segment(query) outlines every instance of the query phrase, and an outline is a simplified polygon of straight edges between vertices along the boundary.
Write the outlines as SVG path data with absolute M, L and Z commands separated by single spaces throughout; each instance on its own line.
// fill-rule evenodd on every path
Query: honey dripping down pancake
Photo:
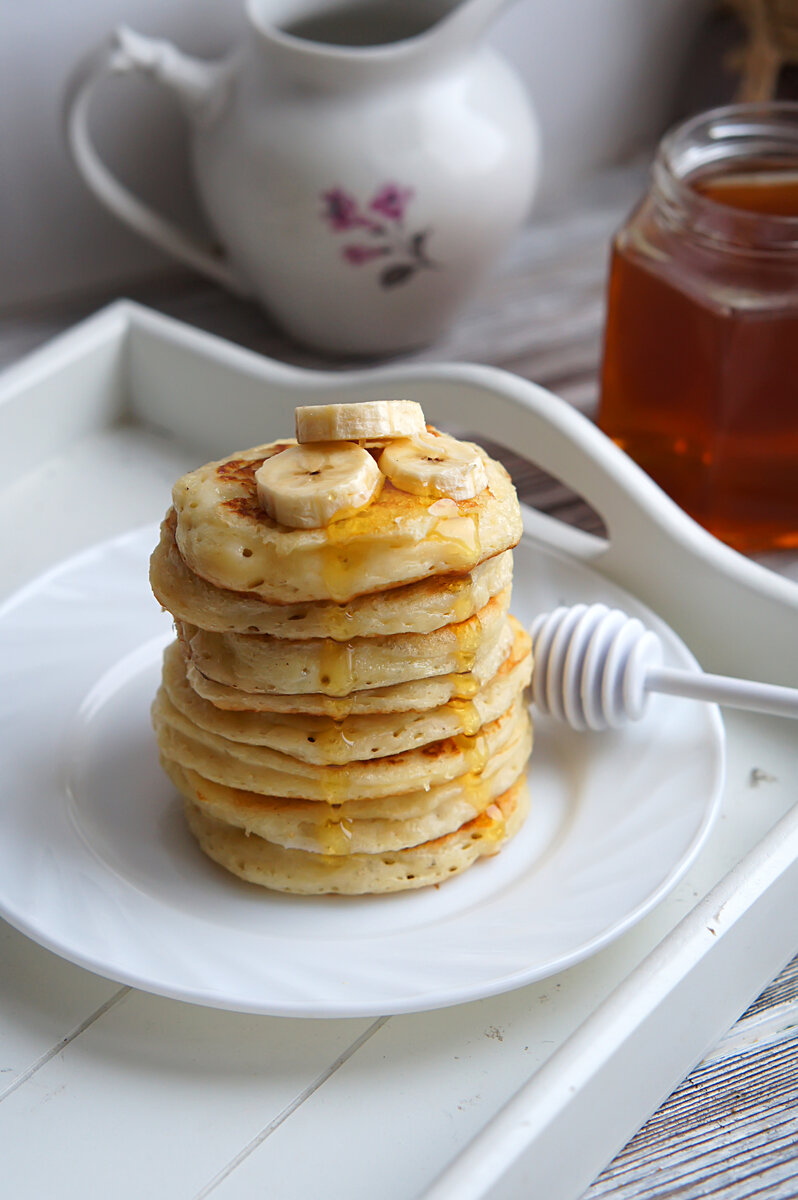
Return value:
M 333 894 L 351 895 L 378 894 L 415 889 L 444 882 L 471 866 L 478 858 L 497 854 L 504 843 L 518 832 L 529 810 L 529 799 L 524 779 L 520 779 L 484 811 L 454 832 L 415 847 L 378 853 L 345 855 L 319 854 L 279 846 L 208 816 L 189 800 L 184 803 L 189 826 L 206 854 L 229 871 L 243 879 L 277 891 L 308 895 Z
M 494 675 L 469 699 L 457 697 L 426 711 L 371 713 L 337 720 L 322 716 L 246 711 L 225 711 L 199 695 L 189 683 L 186 672 L 187 664 L 178 643 L 172 643 L 164 653 L 163 687 L 171 703 L 196 726 L 231 740 L 267 746 L 308 762 L 330 765 L 390 755 L 459 734 L 471 735 L 506 711 L 531 679 L 531 638 L 519 628 L 510 651 Z
M 340 765 L 321 765 L 300 760 L 270 747 L 235 741 L 197 727 L 171 704 L 164 689 L 159 690 L 153 705 L 153 719 L 160 753 L 211 780 L 266 795 L 321 800 L 358 799 L 367 796 L 383 796 L 443 782 L 470 771 L 481 773 L 488 759 L 509 740 L 528 714 L 518 697 L 510 709 L 472 734 L 462 733 L 387 757 L 359 760 Z
M 177 518 L 172 508 L 162 524 L 160 541 L 151 558 L 150 580 L 154 594 L 164 608 L 182 622 L 218 633 L 265 634 L 280 638 L 331 638 L 342 642 L 354 637 L 385 636 L 414 632 L 422 634 L 469 619 L 492 598 L 511 585 L 512 577 L 512 554 L 509 550 L 484 560 L 469 572 L 435 576 L 380 592 L 358 596 L 344 604 L 328 601 L 314 603 L 270 604 L 257 595 L 220 588 L 206 581 L 189 568 L 178 550 L 175 537 Z
M 520 776 L 530 749 L 531 731 L 527 720 L 513 739 L 497 753 L 479 776 L 468 774 L 426 790 L 420 789 L 388 798 L 370 798 L 333 805 L 311 801 L 268 797 L 208 781 L 198 773 L 166 759 L 163 765 L 180 792 L 208 815 L 276 844 L 321 853 L 346 854 L 407 848 L 454 831 L 484 810 Z
M 183 477 L 174 487 L 175 542 L 187 567 L 215 587 L 254 595 L 274 604 L 320 601 L 342 602 L 435 576 L 473 571 L 474 567 L 517 544 L 523 528 L 513 485 L 503 467 L 475 447 L 473 453 L 485 465 L 487 487 L 466 500 L 405 492 L 388 479 L 372 502 L 354 513 L 346 507 L 324 527 L 289 528 L 279 524 L 260 506 L 255 475 L 266 465 L 302 448 L 283 440 L 258 447 L 201 468 Z
M 498 639 L 505 624 L 510 597 L 509 587 L 492 599 L 468 620 L 424 634 L 401 634 L 384 637 L 354 638 L 344 643 L 330 639 L 291 640 L 261 635 L 211 633 L 178 621 L 176 628 L 186 656 L 205 677 L 248 691 L 258 687 L 280 694 L 311 692 L 336 696 L 442 674 L 468 672 L 474 665 L 480 644 L 490 645 Z
M 149 568 L 153 593 L 175 619 L 178 640 L 167 648 L 152 717 L 163 768 L 184 800 L 186 820 L 202 851 L 235 875 L 266 888 L 303 894 L 375 894 L 437 884 L 498 851 L 523 823 L 528 807 L 524 773 L 532 745 L 532 725 L 523 699 L 532 671 L 530 638 L 509 613 L 513 549 L 523 529 L 515 491 L 505 470 L 481 449 L 426 426 L 420 407 L 412 401 L 376 400 L 296 409 L 296 439 L 282 439 L 208 463 L 178 480 Z
M 218 708 L 230 711 L 292 713 L 324 716 L 340 721 L 351 715 L 396 713 L 428 710 L 452 700 L 471 701 L 488 679 L 492 678 L 514 646 L 516 633 L 524 631 L 510 614 L 495 643 L 482 644 L 477 651 L 474 663 L 470 670 L 414 680 L 396 685 L 352 692 L 345 696 L 334 697 L 318 693 L 277 694 L 268 692 L 248 691 L 223 684 L 204 676 L 189 659 L 186 663 L 187 678 L 196 694 L 208 699 Z

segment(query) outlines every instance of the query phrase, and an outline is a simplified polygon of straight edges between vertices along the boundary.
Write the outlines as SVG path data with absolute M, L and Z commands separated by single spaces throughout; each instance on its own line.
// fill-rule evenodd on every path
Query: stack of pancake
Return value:
M 398 400 L 297 409 L 298 443 L 287 440 L 254 448 L 200 468 L 179 480 L 151 562 L 150 580 L 157 599 L 175 618 L 177 638 L 167 649 L 152 717 L 163 766 L 184 799 L 188 825 L 207 855 L 245 880 L 284 892 L 357 894 L 396 891 L 442 882 L 497 849 L 519 829 L 528 809 L 524 776 L 533 734 L 523 695 L 531 677 L 531 639 L 509 613 L 513 548 L 521 534 L 520 512 L 510 478 L 483 450 L 425 428 L 419 406 Z

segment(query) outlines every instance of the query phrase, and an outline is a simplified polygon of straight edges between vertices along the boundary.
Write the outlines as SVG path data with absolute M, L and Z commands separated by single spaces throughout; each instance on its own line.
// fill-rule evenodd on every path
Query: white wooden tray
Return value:
M 22 963 L 62 999 L 44 1019 L 19 972 L 5 979 L 0 1030 L 12 1048 L 13 1075 L 0 1081 L 0 1135 L 5 1171 L 20 1199 L 56 1184 L 44 1164 L 81 1121 L 93 1121 L 92 1184 L 132 1198 L 147 1190 L 157 1169 L 160 1195 L 178 1196 L 270 1194 L 286 1200 L 324 1193 L 328 1197 L 524 1197 L 543 1200 L 574 1198 L 797 948 L 791 917 L 798 894 L 795 731 L 785 722 L 736 714 L 727 718 L 729 766 L 721 820 L 686 879 L 651 915 L 611 946 L 569 971 L 512 993 L 438 1012 L 377 1020 L 298 1022 L 195 1010 L 84 976 L 8 931 L 6 964 Z M 197 462 L 288 429 L 295 403 L 379 393 L 418 398 L 432 421 L 481 433 L 538 462 L 584 495 L 606 520 L 610 540 L 602 542 L 530 511 L 526 527 L 538 541 L 572 555 L 639 597 L 676 629 L 707 669 L 795 684 L 798 680 L 798 589 L 727 550 L 691 523 L 585 420 L 535 385 L 490 368 L 421 366 L 342 374 L 306 373 L 271 362 L 126 303 L 115 304 L 6 373 L 0 384 L 1 514 L 0 590 L 4 594 L 82 547 L 161 517 L 174 477 Z M 59 1158 L 57 1185 L 62 1198 L 85 1193 L 89 1158 L 72 1167 Z M 156 1023 L 167 1041 L 168 1080 L 157 1057 L 142 1066 L 140 1056 Z M 48 1089 L 47 1114 L 37 1124 L 37 1162 L 31 1162 L 31 1120 L 42 1088 Z M 764 788 L 751 786 L 756 769 L 775 781 Z M 130 1144 L 147 1145 L 148 1156 L 130 1155 Z M 352 1130 L 369 1154 L 352 1152 Z

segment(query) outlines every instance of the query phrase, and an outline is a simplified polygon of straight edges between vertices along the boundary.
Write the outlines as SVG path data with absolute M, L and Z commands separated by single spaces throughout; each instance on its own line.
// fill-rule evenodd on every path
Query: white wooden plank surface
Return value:
M 22 1084 L 27 1077 L 81 1033 L 88 1022 L 107 1005 L 114 1002 L 120 991 L 120 986 L 61 961 L 41 948 L 32 949 L 30 941 L 4 922 L 0 924 L 0 1104 Z
M 94 1020 L 86 1031 L 53 1057 L 4 1100 L 0 1112 L 0 1157 L 6 1194 L 16 1200 L 32 1200 L 54 1194 L 53 1156 L 63 1147 L 85 1148 L 61 1158 L 57 1174 L 59 1200 L 84 1200 L 87 1193 L 136 1200 L 143 1196 L 192 1197 L 252 1139 L 330 1077 L 377 1024 L 369 1020 L 298 1021 L 233 1014 L 186 1005 L 123 989 L 117 1002 Z M 159 1191 L 157 1179 L 168 1181 L 168 1190 Z
M 0 1158 L 11 1197 L 52 1194 L 52 1155 L 91 1136 L 92 1153 L 59 1162 L 60 1197 L 111 1190 L 117 1195 L 246 1198 L 256 1195 L 283 1200 L 309 1196 L 308 1147 L 330 1164 L 329 1199 L 375 1195 L 374 1160 L 386 1162 L 384 1197 L 410 1198 L 548 1053 L 535 1036 L 535 1006 L 557 1004 L 565 1021 L 578 1019 L 579 971 L 596 978 L 602 956 L 567 973 L 567 979 L 443 1013 L 393 1019 L 383 1027 L 369 1022 L 289 1022 L 209 1012 L 119 989 L 55 958 L 4 927 L 0 944 Z M 711 1194 L 721 1200 L 753 1195 L 779 1200 L 798 1195 L 792 1146 L 798 1120 L 798 965 L 793 964 L 596 1181 L 585 1198 L 675 1196 L 688 1200 Z M 607 241 L 630 199 L 629 180 L 620 180 L 581 219 L 527 232 L 446 341 L 415 356 L 417 360 L 467 359 L 505 366 L 551 387 L 588 412 L 595 402 Z M 254 309 L 184 276 L 137 296 L 155 307 L 276 357 L 315 366 L 314 356 L 285 343 Z M 734 804 L 726 819 L 751 835 L 796 800 L 794 773 L 762 725 L 761 762 L 733 761 Z M 45 340 L 103 301 L 95 296 L 53 311 L 10 317 L 0 329 L 0 365 Z M 592 517 L 554 486 L 522 473 L 518 480 L 544 506 L 591 528 Z M 429 1083 L 428 1066 L 437 1061 L 463 1079 L 459 1101 Z M 167 448 L 152 470 L 158 490 L 171 480 L 176 464 Z M 38 570 L 37 549 L 20 546 L 19 579 Z M 655 913 L 629 939 L 656 938 L 662 915 Z M 157 1186 L 159 1164 L 182 1179 L 179 1192 Z M 798 578 L 798 557 L 779 557 L 769 564 Z M 16 501 L 23 506 L 36 494 L 36 481 L 22 481 Z M 721 837 L 716 853 L 733 858 L 732 840 Z M 121 448 L 115 461 L 124 481 L 129 466 Z M 142 490 L 141 520 L 152 516 Z M 364 1149 L 357 1132 L 367 1126 L 370 1140 Z M 65 543 L 80 534 L 64 528 Z

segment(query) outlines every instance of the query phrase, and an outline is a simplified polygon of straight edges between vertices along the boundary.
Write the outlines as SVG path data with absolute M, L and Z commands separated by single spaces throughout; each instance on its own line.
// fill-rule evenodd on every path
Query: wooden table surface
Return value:
M 783 1200 L 798 1193 L 798 962 L 792 962 L 589 1188 L 585 1199 L 646 1200 L 656 1197 L 693 1198 Z M 595 410 L 608 244 L 627 207 L 634 180 L 623 174 L 593 189 L 588 209 L 524 231 L 487 285 L 466 310 L 446 340 L 402 361 L 471 361 L 495 364 L 544 385 L 590 416 Z M 171 279 L 127 290 L 125 294 L 167 314 L 271 356 L 302 365 L 331 367 L 283 339 L 256 309 L 195 278 L 177 274 Z M 0 366 L 6 366 L 114 296 L 76 297 L 35 311 L 7 314 L 0 322 Z M 596 517 L 560 485 L 521 465 L 516 478 L 522 497 L 560 518 L 593 530 Z M 765 556 L 764 564 L 798 581 L 797 554 Z M 24 1073 L 27 1080 L 63 1048 L 58 1044 Z M 0 1075 L 0 1102 L 7 1095 Z M 0 1071 L 11 1070 L 0 1059 Z

